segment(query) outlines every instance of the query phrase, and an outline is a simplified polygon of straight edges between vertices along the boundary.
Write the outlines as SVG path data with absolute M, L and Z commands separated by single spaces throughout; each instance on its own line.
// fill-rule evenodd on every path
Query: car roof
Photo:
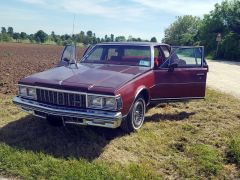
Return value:
M 129 45 L 144 46 L 153 46 L 164 45 L 169 46 L 168 44 L 153 42 L 103 42 L 105 43 L 100 43 L 96 45 Z

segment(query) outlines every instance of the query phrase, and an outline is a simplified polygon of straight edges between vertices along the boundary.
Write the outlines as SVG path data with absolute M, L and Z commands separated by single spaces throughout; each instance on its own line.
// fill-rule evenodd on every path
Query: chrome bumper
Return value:
M 71 108 L 52 105 L 36 102 L 38 101 L 24 99 L 20 97 L 17 96 L 13 98 L 13 102 L 23 110 L 36 116 L 43 118 L 45 118 L 50 115 L 59 116 L 64 120 L 66 124 L 71 124 L 88 125 L 105 127 L 110 128 L 116 128 L 120 126 L 123 118 L 121 112 L 114 112 L 98 110 L 83 109 L 75 108 Z

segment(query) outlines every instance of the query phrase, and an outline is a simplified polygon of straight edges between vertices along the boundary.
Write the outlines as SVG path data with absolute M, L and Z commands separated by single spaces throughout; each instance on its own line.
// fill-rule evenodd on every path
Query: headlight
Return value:
M 27 88 L 22 86 L 19 86 L 19 95 L 23 96 L 27 96 Z
M 27 98 L 36 99 L 37 98 L 36 95 L 36 89 L 31 87 L 23 86 L 20 85 L 19 88 L 19 96 L 26 97 Z
M 107 97 L 103 98 L 104 102 L 103 100 L 103 106 L 109 108 L 113 108 L 114 107 L 115 109 L 116 103 L 116 99 L 112 97 Z
M 101 109 L 118 110 L 120 109 L 122 105 L 121 100 L 121 98 L 119 97 L 109 97 L 94 95 L 88 95 L 88 102 L 87 107 L 90 108 Z
M 88 107 L 97 108 L 102 108 L 102 97 L 92 95 L 88 95 Z
M 27 88 L 27 96 L 32 97 L 34 97 L 35 99 L 36 95 L 36 89 L 34 88 Z

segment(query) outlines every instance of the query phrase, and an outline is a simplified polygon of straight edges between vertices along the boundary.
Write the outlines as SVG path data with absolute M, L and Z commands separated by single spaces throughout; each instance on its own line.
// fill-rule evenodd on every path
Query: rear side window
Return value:
M 174 53 L 171 56 L 170 61 L 171 59 L 171 63 L 174 62 L 178 64 L 178 67 L 197 67 L 202 66 L 202 48 L 200 47 L 185 47 L 181 48 L 182 47 L 174 49 Z
M 124 51 L 124 55 L 127 56 L 134 56 L 138 57 L 136 56 L 143 57 L 150 57 L 151 55 L 151 53 L 148 48 L 139 50 L 140 49 L 135 48 L 137 49 L 131 48 L 133 49 L 125 49 Z

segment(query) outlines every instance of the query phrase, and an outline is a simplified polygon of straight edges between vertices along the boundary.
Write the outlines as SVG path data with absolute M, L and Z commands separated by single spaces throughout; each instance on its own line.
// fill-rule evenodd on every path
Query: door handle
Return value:
M 205 76 L 205 73 L 198 73 L 195 75 L 200 76 Z

